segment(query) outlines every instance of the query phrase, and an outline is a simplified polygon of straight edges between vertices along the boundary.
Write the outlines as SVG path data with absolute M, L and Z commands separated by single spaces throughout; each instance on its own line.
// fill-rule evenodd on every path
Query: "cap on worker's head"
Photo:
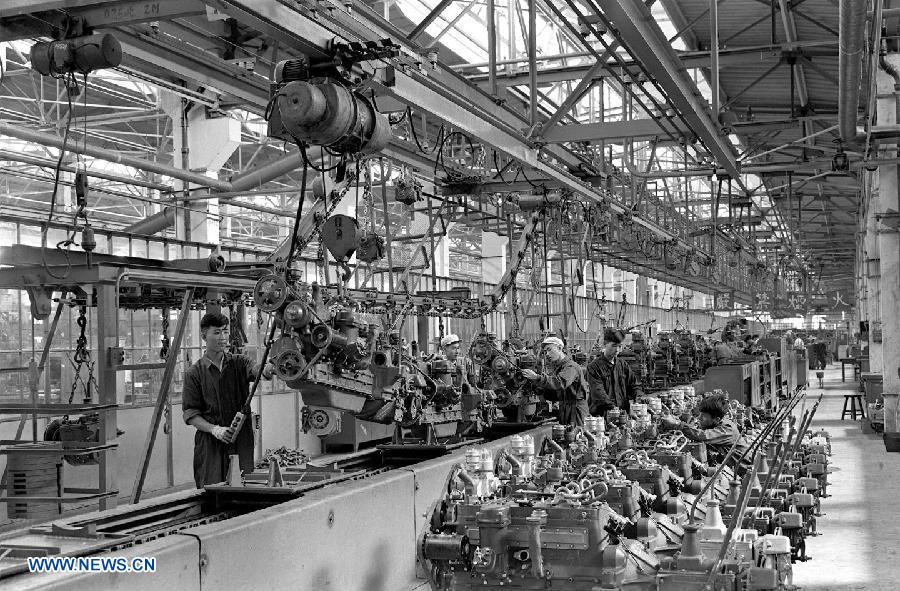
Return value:
M 542 340 L 542 345 L 552 344 L 557 345 L 561 350 L 564 346 L 564 343 L 559 337 L 553 336 L 548 336 Z
M 449 334 L 441 339 L 440 343 L 441 347 L 446 347 L 456 343 L 460 342 L 460 337 L 455 334 Z
M 624 333 L 621 330 L 608 328 L 604 330 L 604 342 L 620 344 L 624 341 L 625 337 Z

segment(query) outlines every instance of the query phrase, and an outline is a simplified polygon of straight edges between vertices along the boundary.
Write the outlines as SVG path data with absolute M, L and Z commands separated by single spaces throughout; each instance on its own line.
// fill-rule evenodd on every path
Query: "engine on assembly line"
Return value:
M 419 558 L 433 591 L 540 589 L 564 591 L 637 590 L 789 590 L 792 586 L 792 561 L 806 560 L 805 539 L 814 533 L 820 498 L 824 496 L 829 448 L 827 433 L 808 433 L 811 413 L 798 420 L 786 409 L 766 418 L 732 401 L 732 420 L 745 426 L 744 437 L 753 443 L 744 470 L 733 454 L 717 467 L 708 456 L 706 444 L 691 442 L 679 432 L 656 433 L 655 422 L 661 412 L 689 412 L 700 397 L 681 391 L 632 406 L 631 416 L 616 412 L 611 418 L 589 417 L 583 428 L 554 427 L 552 436 L 540 441 L 516 435 L 506 449 L 469 449 L 463 463 L 455 465 L 417 540 Z
M 454 435 L 460 424 L 469 423 L 478 430 L 492 419 L 491 394 L 460 378 L 458 368 L 444 359 L 438 358 L 427 362 L 415 358 L 400 347 L 397 334 L 384 330 L 382 314 L 362 311 L 345 297 L 341 303 L 324 304 L 324 291 L 318 285 L 289 287 L 280 276 L 272 275 L 259 280 L 256 291 L 256 303 L 264 310 L 275 314 L 281 333 L 273 344 L 270 356 L 278 376 L 290 387 L 299 390 L 304 401 L 304 426 L 318 433 L 328 432 L 329 425 L 337 420 L 336 413 L 346 412 L 360 419 L 412 429 L 423 428 L 429 437 L 446 437 Z

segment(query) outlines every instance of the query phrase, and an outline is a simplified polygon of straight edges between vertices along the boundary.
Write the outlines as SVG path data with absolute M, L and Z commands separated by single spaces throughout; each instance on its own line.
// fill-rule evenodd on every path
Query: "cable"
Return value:
M 47 222 L 52 222 L 60 180 L 62 163 L 65 156 L 67 144 L 71 127 L 72 115 L 73 111 L 72 104 L 72 97 L 67 88 L 66 94 L 68 106 L 68 110 L 62 145 L 55 169 L 54 187 L 51 196 L 50 208 Z M 66 78 L 71 77 L 74 81 L 74 75 L 70 74 Z M 66 85 L 68 88 L 68 81 Z
M 300 196 L 297 213 L 291 237 L 290 247 L 288 251 L 285 263 L 286 272 L 290 269 L 297 241 L 297 235 L 302 214 L 302 210 L 304 205 L 307 180 L 308 166 L 308 161 L 306 156 L 305 147 L 302 143 L 298 143 L 298 147 L 300 148 L 304 165 L 302 171 L 300 191 Z M 327 193 L 325 197 L 327 199 Z
M 61 275 L 56 275 L 51 269 L 46 260 L 46 241 L 50 223 L 52 223 L 61 176 L 61 169 L 71 128 L 73 108 L 70 84 L 75 83 L 74 74 L 68 74 L 65 78 L 66 94 L 68 106 L 68 110 L 62 145 L 55 168 L 53 189 L 51 195 L 50 207 L 46 223 L 42 225 L 41 257 L 44 270 L 54 279 L 61 280 L 67 278 L 71 270 L 71 263 L 68 248 L 63 249 L 62 246 L 71 244 L 74 237 L 74 229 L 70 237 L 56 244 L 57 250 L 61 250 L 65 253 L 66 265 L 65 272 Z
M 442 145 L 442 139 L 445 132 L 445 126 L 442 124 L 439 130 L 434 148 L 429 151 L 420 143 L 415 127 L 412 115 L 411 108 L 407 105 L 406 114 L 409 124 L 409 128 L 414 142 L 418 148 L 423 154 L 430 155 L 436 152 L 438 148 Z
M 324 174 L 335 170 L 345 163 L 346 155 L 342 154 L 337 164 L 329 168 L 317 168 L 309 159 L 307 155 L 304 143 L 298 141 L 296 144 L 301 153 L 304 164 L 304 167 L 308 167 L 319 173 Z

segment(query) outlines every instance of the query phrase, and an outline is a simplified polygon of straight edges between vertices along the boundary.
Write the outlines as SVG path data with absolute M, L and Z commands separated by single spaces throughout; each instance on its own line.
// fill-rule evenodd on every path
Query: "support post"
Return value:
M 97 353 L 95 357 L 97 365 L 96 373 L 99 391 L 99 404 L 118 405 L 118 375 L 110 360 L 110 349 L 118 347 L 118 296 L 116 284 L 102 284 L 97 287 Z M 116 491 L 116 450 L 112 449 L 99 454 L 99 466 L 98 487 L 101 492 Z M 99 443 L 106 443 L 115 440 L 117 436 L 117 407 L 100 411 Z M 100 499 L 100 510 L 114 509 L 118 503 L 117 495 Z
M 891 396 L 895 397 L 900 395 L 900 329 L 900 232 L 888 217 L 876 221 L 876 236 L 880 261 L 880 299 L 881 315 L 883 392 L 886 400 Z M 895 163 L 880 165 L 879 170 L 880 185 L 874 213 L 877 217 L 900 213 L 900 167 Z M 900 76 L 894 79 L 879 72 L 878 96 L 887 97 L 878 99 L 878 120 L 880 124 L 895 124 L 900 118 L 900 103 L 896 94 L 900 88 Z M 900 432 L 900 417 L 895 416 L 893 421 L 888 421 L 889 404 L 885 403 L 885 431 Z M 892 54 L 885 58 L 896 73 L 900 67 L 900 54 Z M 886 156 L 897 158 L 900 146 L 888 146 Z
M 536 18 L 537 0 L 528 0 L 528 7 L 529 14 L 528 49 L 529 71 L 529 122 L 532 129 L 538 123 L 537 116 L 538 111 L 537 107 L 538 103 L 537 84 L 536 47 L 537 46 L 536 39 L 537 31 Z
M 496 7 L 495 0 L 488 0 L 487 5 L 487 27 L 488 47 L 489 77 L 489 92 L 493 98 L 497 96 L 498 90 L 496 77 L 497 59 L 496 20 Z
M 711 72 L 710 81 L 712 115 L 713 123 L 718 125 L 719 117 L 720 98 L 719 93 L 719 49 L 718 26 L 718 17 L 717 0 L 709 0 L 710 20 L 710 49 L 711 53 L 710 72 Z
M 142 449 L 131 499 L 131 503 L 138 503 L 140 500 L 159 426 L 165 409 L 168 403 L 172 380 L 178 360 L 182 341 L 194 294 L 194 287 L 186 288 L 173 340 L 168 353 L 160 390 L 156 400 L 147 438 Z

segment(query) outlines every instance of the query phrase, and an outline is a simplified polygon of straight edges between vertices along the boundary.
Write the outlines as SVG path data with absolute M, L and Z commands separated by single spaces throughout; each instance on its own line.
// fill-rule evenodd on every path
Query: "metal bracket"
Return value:
M 48 318 L 51 312 L 51 306 L 53 291 L 51 288 L 41 287 L 34 285 L 25 285 L 25 289 L 29 297 L 31 312 L 34 319 L 39 320 L 44 320 Z M 34 283 L 38 282 L 38 278 L 30 274 L 23 274 L 22 279 L 27 283 Z

